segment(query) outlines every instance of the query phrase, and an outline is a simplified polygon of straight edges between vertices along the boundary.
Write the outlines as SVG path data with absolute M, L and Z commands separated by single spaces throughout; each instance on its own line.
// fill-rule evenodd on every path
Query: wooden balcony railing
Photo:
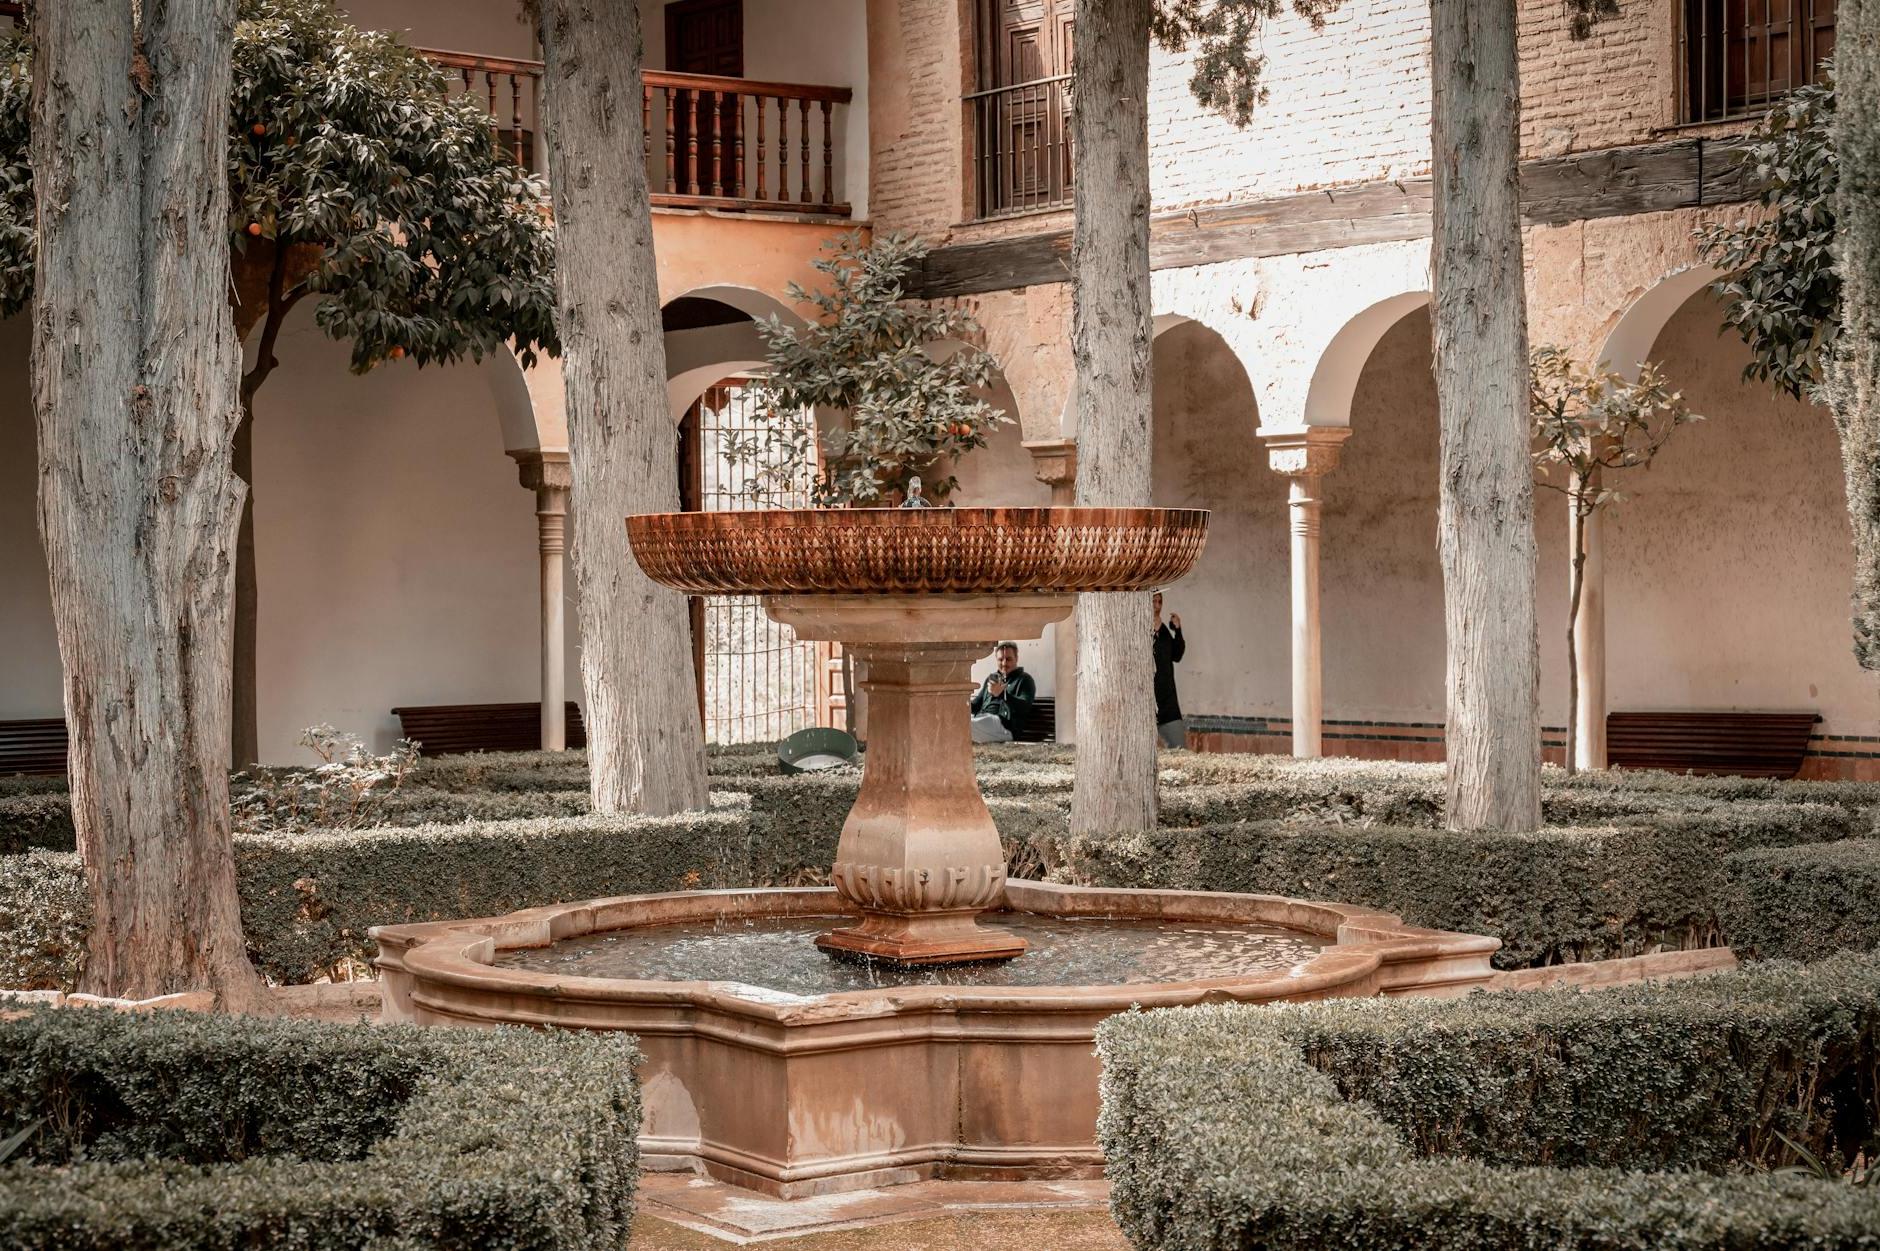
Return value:
M 842 189 L 842 152 L 836 137 L 837 111 L 853 99 L 849 88 L 650 71 L 643 72 L 643 151 L 652 203 L 657 206 L 847 215 L 851 209 Z M 454 73 L 451 90 L 475 97 L 491 115 L 493 137 L 499 148 L 527 169 L 543 169 L 543 156 L 536 143 L 541 63 L 424 48 L 423 54 Z
M 849 207 L 836 182 L 835 106 L 849 104 L 853 92 L 846 88 L 649 71 L 643 74 L 643 121 L 654 204 L 848 215 Z M 774 186 L 771 178 L 774 139 Z

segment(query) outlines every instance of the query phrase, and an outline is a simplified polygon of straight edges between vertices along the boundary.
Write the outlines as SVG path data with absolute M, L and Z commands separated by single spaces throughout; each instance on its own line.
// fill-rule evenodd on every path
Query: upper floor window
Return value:
M 1070 135 L 1073 0 L 974 0 L 975 90 L 967 95 L 973 146 L 970 174 L 975 217 L 982 218 L 1069 205 L 1071 196 L 1072 158 Z
M 1682 71 L 1680 121 L 1707 122 L 1751 115 L 1765 110 L 1786 92 L 1818 81 L 1820 66 L 1833 50 L 1835 30 L 1835 0 L 1683 0 L 1680 38 Z

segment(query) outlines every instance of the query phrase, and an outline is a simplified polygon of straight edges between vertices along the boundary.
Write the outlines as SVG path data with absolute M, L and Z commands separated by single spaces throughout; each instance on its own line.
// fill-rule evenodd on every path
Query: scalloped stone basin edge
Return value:
M 1004 907 L 1037 914 L 1237 922 L 1283 926 L 1334 942 L 1291 971 L 1238 979 L 1115 986 L 989 987 L 927 986 L 840 993 L 811 998 L 775 996 L 727 983 L 586 978 L 491 966 L 498 952 L 626 927 L 729 918 L 824 915 L 846 909 L 832 888 L 703 891 L 639 895 L 555 905 L 482 919 L 376 927 L 385 1020 L 490 1027 L 504 1024 L 631 1031 L 641 1040 L 646 1117 L 640 1140 L 650 1168 L 697 1168 L 714 1178 L 788 1199 L 938 1177 L 976 1179 L 1098 1177 L 1103 1163 L 1095 1141 L 1099 1070 L 1092 1039 L 1101 1019 L 1124 1010 L 1222 1001 L 1265 1002 L 1383 994 L 1457 995 L 1490 982 L 1496 938 L 1407 927 L 1395 915 L 1334 903 L 1229 893 L 1103 889 L 1011 880 L 1005 884 Z

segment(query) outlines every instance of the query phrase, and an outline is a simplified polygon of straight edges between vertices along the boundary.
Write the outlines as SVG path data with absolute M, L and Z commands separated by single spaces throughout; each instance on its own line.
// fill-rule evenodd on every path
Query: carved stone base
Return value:
M 1024 939 L 998 928 L 978 925 L 975 910 L 956 912 L 930 912 L 914 914 L 864 913 L 858 924 L 821 934 L 815 940 L 817 947 L 838 955 L 856 955 L 895 964 L 920 965 L 1005 960 L 1021 955 L 1029 945 Z

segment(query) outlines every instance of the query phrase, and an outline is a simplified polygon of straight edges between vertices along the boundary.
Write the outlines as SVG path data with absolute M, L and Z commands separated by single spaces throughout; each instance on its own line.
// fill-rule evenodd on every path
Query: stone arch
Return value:
M 1425 289 L 1398 293 L 1378 300 L 1345 321 L 1334 334 L 1317 359 L 1310 378 L 1303 413 L 1303 424 L 1307 426 L 1348 426 L 1359 380 L 1379 343 L 1390 330 L 1411 313 L 1431 303 L 1431 293 Z
M 666 345 L 669 412 L 676 423 L 704 390 L 725 377 L 760 367 L 766 358 L 766 349 L 756 324 L 773 316 L 796 328 L 808 324 L 791 306 L 759 290 L 735 284 L 717 284 L 692 288 L 666 301 L 661 308 Z M 685 316 L 674 318 L 675 310 L 685 310 Z
M 1205 508 L 1211 510 L 1210 538 L 1193 573 L 1168 591 L 1167 610 L 1180 615 L 1191 646 L 1177 674 L 1182 710 L 1189 718 L 1274 714 L 1286 707 L 1290 685 L 1287 507 L 1284 489 L 1267 469 L 1267 453 L 1260 440 L 1258 391 L 1241 355 L 1224 335 L 1204 320 L 1165 313 L 1155 319 L 1153 349 L 1152 503 L 1157 506 Z
M 1710 284 L 1725 276 L 1722 270 L 1703 262 L 1697 262 L 1672 270 L 1632 301 L 1607 335 L 1595 359 L 1628 379 L 1635 379 L 1643 362 L 1648 359 L 1661 333 L 1691 298 Z
M 1026 449 L 1023 415 L 1016 393 L 996 359 L 991 383 L 985 390 L 985 397 L 1011 420 L 995 428 L 984 446 L 959 459 L 953 470 L 961 485 L 953 501 L 963 505 L 1046 506 L 1050 503 L 1050 488 L 1035 477 L 1031 455 Z M 944 340 L 928 345 L 928 354 L 940 360 L 968 345 L 955 340 Z

